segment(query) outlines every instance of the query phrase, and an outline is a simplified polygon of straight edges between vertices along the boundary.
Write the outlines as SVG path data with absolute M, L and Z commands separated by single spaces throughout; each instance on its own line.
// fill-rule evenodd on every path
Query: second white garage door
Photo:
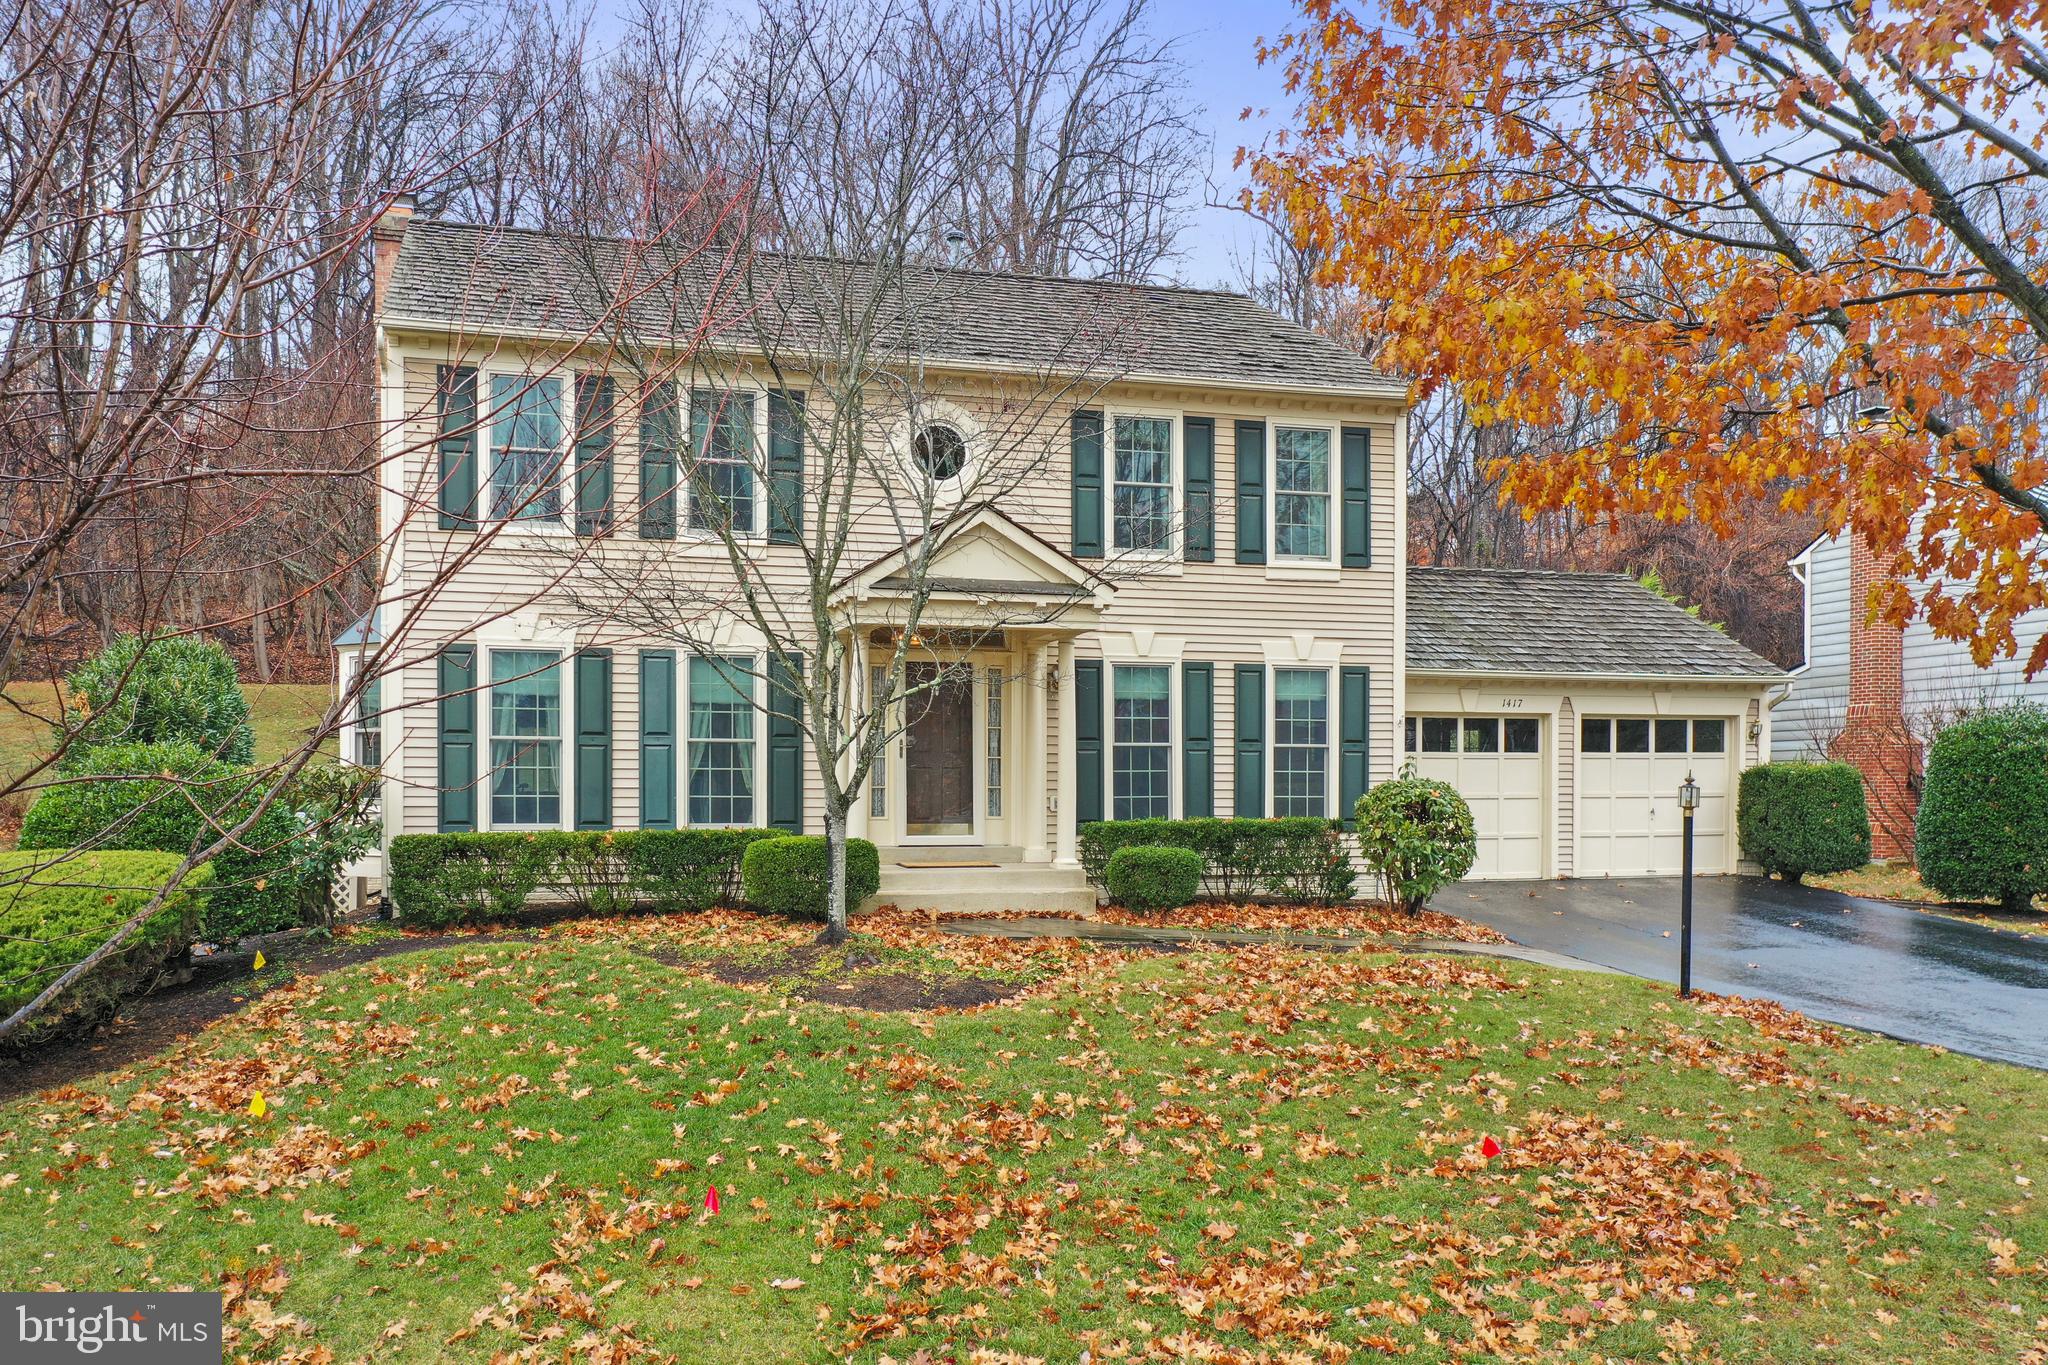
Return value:
M 1543 877 L 1547 787 L 1542 722 L 1534 716 L 1409 716 L 1407 745 L 1420 776 L 1448 782 L 1462 794 L 1472 809 L 1477 833 L 1477 855 L 1471 877 L 1489 879 L 1522 879 Z
M 1578 843 L 1576 873 L 1582 876 L 1677 875 L 1682 869 L 1682 819 L 1677 800 L 1678 788 L 1690 772 L 1701 787 L 1702 799 L 1695 817 L 1695 870 L 1702 874 L 1724 873 L 1727 868 L 1729 726 L 1727 720 L 1604 716 L 1582 718 L 1578 767 Z

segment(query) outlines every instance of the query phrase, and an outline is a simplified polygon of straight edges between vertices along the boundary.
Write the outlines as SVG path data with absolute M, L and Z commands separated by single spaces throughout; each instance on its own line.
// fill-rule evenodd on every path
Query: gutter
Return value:
M 1438 669 L 1410 665 L 1406 670 L 1408 676 L 1450 680 L 1477 678 L 1491 680 L 1526 680 L 1590 683 L 1606 681 L 1711 684 L 1781 684 L 1787 678 L 1783 671 L 1752 674 L 1707 674 L 1685 673 L 1550 672 L 1523 670 Z M 1784 685 L 1789 693 L 1789 682 Z

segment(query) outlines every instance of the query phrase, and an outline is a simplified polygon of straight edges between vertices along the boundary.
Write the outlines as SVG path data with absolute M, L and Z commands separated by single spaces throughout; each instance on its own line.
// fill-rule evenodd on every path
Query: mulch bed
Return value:
M 488 942 L 502 935 L 472 934 L 413 934 L 369 940 L 310 943 L 268 963 L 260 975 L 251 972 L 246 954 L 195 959 L 193 980 L 128 1002 L 116 1018 L 95 1031 L 48 1044 L 24 1059 L 0 1058 L 0 1101 L 10 1100 L 113 1069 L 169 1049 L 210 1024 L 240 1010 L 253 999 L 299 975 L 314 975 L 395 955 L 460 944 Z
M 798 946 L 777 957 L 721 957 L 693 960 L 656 948 L 647 955 L 672 966 L 706 968 L 713 977 L 730 985 L 751 986 L 784 983 L 791 998 L 827 1005 L 890 1012 L 968 1008 L 1001 1002 L 1023 992 L 1025 984 L 964 975 L 928 976 L 914 973 L 862 971 L 857 955 L 843 974 L 817 975 L 811 970 L 823 959 L 842 950 L 821 945 Z

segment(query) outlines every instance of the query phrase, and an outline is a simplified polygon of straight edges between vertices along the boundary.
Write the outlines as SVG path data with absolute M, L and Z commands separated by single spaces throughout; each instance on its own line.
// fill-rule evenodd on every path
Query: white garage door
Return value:
M 1537 878 L 1543 875 L 1543 834 L 1546 824 L 1542 721 L 1528 716 L 1412 716 L 1407 719 L 1407 747 L 1415 759 L 1418 775 L 1450 783 L 1465 797 L 1473 812 L 1478 837 L 1476 861 L 1471 876 L 1478 878 Z
M 1703 719 L 1589 716 L 1582 718 L 1578 772 L 1578 849 L 1576 872 L 1583 876 L 1676 875 L 1682 870 L 1682 819 L 1676 793 L 1689 772 L 1701 786 L 1702 800 L 1695 816 L 1695 870 L 1704 874 L 1726 872 L 1729 812 L 1727 720 Z

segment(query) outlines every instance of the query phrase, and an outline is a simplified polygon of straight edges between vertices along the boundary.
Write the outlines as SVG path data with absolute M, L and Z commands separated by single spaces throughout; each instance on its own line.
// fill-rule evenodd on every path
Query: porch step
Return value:
M 984 855 L 998 867 L 927 868 L 899 866 L 895 851 L 884 854 L 880 872 L 880 891 L 861 906 L 861 911 L 891 904 L 902 909 L 946 913 L 1034 912 L 1038 913 L 1093 915 L 1097 905 L 1095 892 L 1080 868 L 1062 869 L 997 857 L 1003 850 L 961 850 L 956 861 L 971 861 Z M 926 859 L 922 850 L 901 855 L 912 862 Z

